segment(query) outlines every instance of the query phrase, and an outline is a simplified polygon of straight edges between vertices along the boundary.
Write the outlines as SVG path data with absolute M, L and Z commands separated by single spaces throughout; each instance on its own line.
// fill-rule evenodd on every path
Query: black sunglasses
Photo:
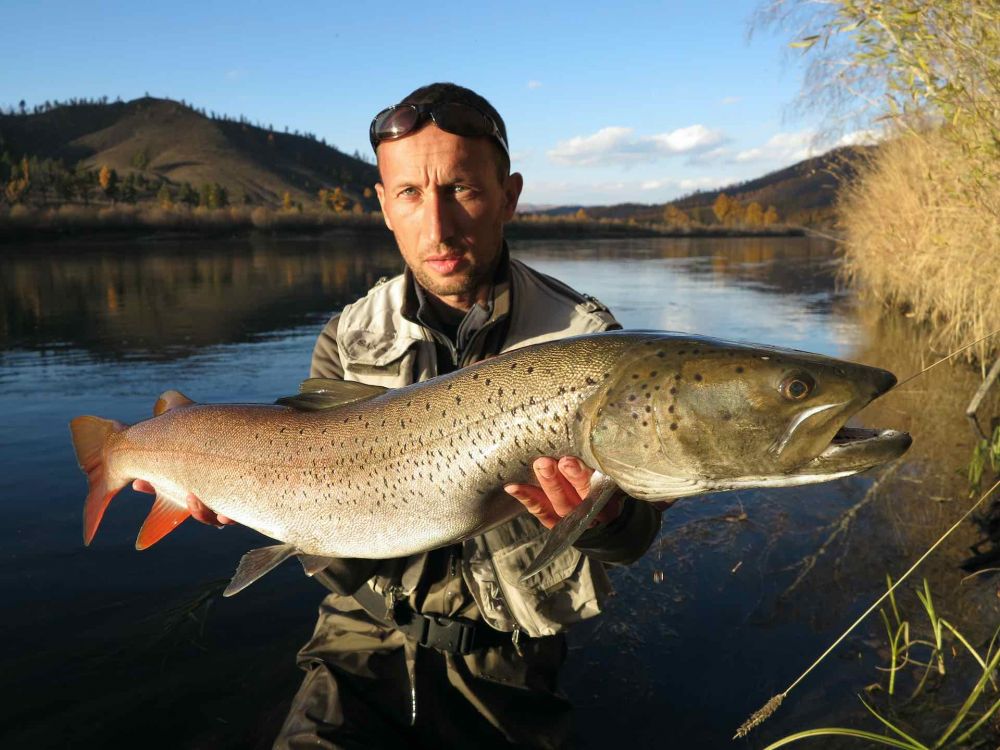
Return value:
M 492 137 L 501 147 L 509 160 L 509 149 L 505 138 L 492 118 L 471 105 L 458 102 L 446 102 L 432 105 L 416 104 L 398 104 L 384 109 L 373 118 L 370 128 L 370 141 L 374 151 L 382 141 L 399 139 L 418 130 L 429 119 L 442 130 L 455 135 L 470 137 L 475 136 L 483 136 Z

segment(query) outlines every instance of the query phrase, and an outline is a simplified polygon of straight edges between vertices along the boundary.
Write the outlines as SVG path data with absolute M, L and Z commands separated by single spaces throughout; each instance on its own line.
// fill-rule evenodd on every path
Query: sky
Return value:
M 748 32 L 749 19 L 762 0 L 678 0 L 674 2 L 389 2 L 174 2 L 170 3 L 0 0 L 4 21 L 4 65 L 0 67 L 0 105 L 84 97 L 136 98 L 145 94 L 184 100 L 200 108 L 317 135 L 346 153 L 368 152 L 367 129 L 374 114 L 429 81 L 451 81 L 475 89 L 493 103 L 506 121 L 514 168 L 526 177 L 522 205 L 652 203 L 762 175 L 824 150 L 832 141 L 816 142 L 822 114 L 790 116 L 804 69 L 800 51 L 790 49 L 784 32 Z

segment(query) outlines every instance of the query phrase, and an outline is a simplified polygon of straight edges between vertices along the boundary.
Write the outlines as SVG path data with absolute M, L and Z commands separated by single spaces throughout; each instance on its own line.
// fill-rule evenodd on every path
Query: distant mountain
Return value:
M 375 197 L 363 195 L 378 179 L 375 165 L 345 154 L 310 136 L 280 132 L 241 120 L 209 116 L 174 100 L 146 97 L 127 102 L 80 102 L 53 106 L 34 113 L 0 115 L 0 153 L 15 161 L 25 156 L 62 161 L 68 169 L 80 162 L 89 169 L 113 168 L 121 179 L 135 173 L 150 182 L 163 181 L 175 187 L 187 182 L 197 189 L 205 183 L 218 183 L 226 189 L 231 199 L 241 195 L 250 203 L 277 206 L 287 191 L 294 201 L 317 201 L 318 190 L 340 188 L 354 201 L 360 202 L 367 211 L 378 207 Z
M 748 181 L 734 184 L 715 190 L 695 193 L 667 203 L 655 204 L 626 203 L 607 206 L 582 206 L 578 205 L 550 207 L 534 212 L 521 209 L 521 213 L 538 213 L 551 216 L 574 215 L 581 207 L 590 218 L 633 219 L 639 222 L 662 222 L 665 207 L 671 204 L 682 210 L 691 218 L 704 224 L 716 223 L 711 207 L 721 192 L 745 205 L 755 201 L 766 210 L 768 206 L 774 206 L 782 223 L 811 226 L 831 224 L 833 220 L 835 198 L 839 184 L 854 177 L 860 159 L 873 147 L 842 147 Z

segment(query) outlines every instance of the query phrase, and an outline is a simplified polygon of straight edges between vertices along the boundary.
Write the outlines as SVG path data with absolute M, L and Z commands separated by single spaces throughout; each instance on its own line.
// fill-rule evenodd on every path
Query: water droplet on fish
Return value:
M 653 582 L 657 584 L 661 583 L 664 579 L 664 574 L 662 570 L 657 569 L 653 571 L 652 576 Z

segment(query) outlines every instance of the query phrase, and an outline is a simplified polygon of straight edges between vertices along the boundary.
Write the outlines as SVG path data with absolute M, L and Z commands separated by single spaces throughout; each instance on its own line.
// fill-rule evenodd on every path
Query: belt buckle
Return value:
M 427 627 L 421 643 L 426 646 L 451 653 L 464 655 L 471 653 L 475 646 L 475 628 L 473 624 L 442 616 L 427 616 Z

